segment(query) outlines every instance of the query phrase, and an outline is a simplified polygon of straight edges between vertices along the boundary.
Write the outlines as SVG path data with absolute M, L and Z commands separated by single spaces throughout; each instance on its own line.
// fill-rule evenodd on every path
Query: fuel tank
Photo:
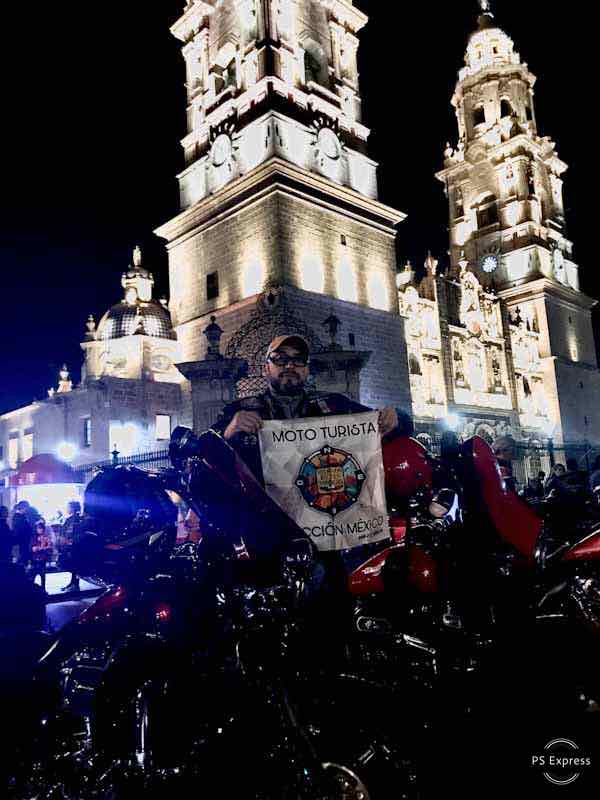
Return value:
M 426 449 L 418 440 L 403 436 L 383 445 L 383 458 L 385 474 L 385 482 L 388 501 L 391 506 L 404 506 L 412 496 L 421 490 L 432 491 L 433 483 L 433 469 Z

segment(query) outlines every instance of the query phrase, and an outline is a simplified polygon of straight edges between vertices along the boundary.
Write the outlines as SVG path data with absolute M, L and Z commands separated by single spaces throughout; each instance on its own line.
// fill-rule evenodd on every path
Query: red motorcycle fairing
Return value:
M 425 489 L 431 492 L 433 484 L 433 470 L 425 447 L 418 441 L 405 435 L 383 444 L 382 448 L 385 477 L 385 486 L 388 499 L 392 504 L 406 505 L 408 501 L 417 491 Z M 351 572 L 348 577 L 348 589 L 352 595 L 364 595 L 384 592 L 382 573 L 387 558 L 399 550 L 404 549 L 407 526 L 406 516 L 392 513 L 390 517 L 390 532 L 393 544 L 384 547 Z
M 516 493 L 506 487 L 496 458 L 490 446 L 481 437 L 475 436 L 462 446 L 462 452 L 472 466 L 477 485 L 472 488 L 479 497 L 479 501 L 485 508 L 498 534 L 528 560 L 533 561 L 537 541 L 543 526 L 543 520 Z
M 564 560 L 569 561 L 592 560 L 600 560 L 600 530 L 596 530 L 583 540 L 571 547 L 564 556 Z
M 418 545 L 411 545 L 408 549 L 408 580 L 410 584 L 420 592 L 424 594 L 437 594 L 440 589 L 439 572 L 440 574 L 440 563 L 422 547 Z
M 402 436 L 382 445 L 386 490 L 392 502 L 406 501 L 420 490 L 424 489 L 432 491 L 433 483 L 433 470 L 425 447 L 417 440 L 406 436 Z
M 420 592 L 426 594 L 435 594 L 439 592 L 439 563 L 419 545 L 411 545 L 406 548 L 404 543 L 391 546 L 372 557 L 351 573 L 348 579 L 348 589 L 351 594 L 357 596 L 383 593 L 385 589 L 383 575 L 387 560 L 396 553 L 406 552 L 407 581 Z
M 356 595 L 365 595 L 384 592 L 384 586 L 382 574 L 387 558 L 393 553 L 403 548 L 403 545 L 395 545 L 385 549 L 369 559 L 349 575 L 348 582 L 348 587 L 351 594 Z

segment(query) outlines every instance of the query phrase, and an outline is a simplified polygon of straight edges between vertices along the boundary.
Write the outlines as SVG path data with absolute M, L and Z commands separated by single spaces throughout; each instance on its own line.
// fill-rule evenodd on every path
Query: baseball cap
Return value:
M 280 349 L 282 346 L 287 345 L 295 347 L 308 359 L 310 352 L 310 348 L 306 339 L 300 335 L 294 334 L 289 334 L 287 335 L 282 335 L 274 338 L 267 349 L 266 358 L 268 359 L 270 355 Z

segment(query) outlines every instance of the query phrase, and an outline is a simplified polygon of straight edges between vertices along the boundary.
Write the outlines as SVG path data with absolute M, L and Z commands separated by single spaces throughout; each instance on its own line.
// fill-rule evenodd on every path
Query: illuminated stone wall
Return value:
M 33 433 L 33 454 L 48 453 L 56 454 L 60 443 L 69 443 L 74 447 L 75 455 L 73 461 L 75 465 L 107 460 L 115 444 L 110 438 L 111 422 L 127 428 L 121 438 L 125 445 L 122 455 L 165 448 L 169 442 L 156 440 L 156 414 L 170 415 L 172 427 L 189 420 L 182 412 L 181 388 L 175 384 L 112 378 L 105 378 L 100 381 L 92 381 L 69 392 L 46 399 L 0 417 L 0 441 L 4 454 L 4 468 L 9 468 L 9 440 L 15 436 L 19 441 L 19 462 L 25 458 L 23 439 L 28 433 Z M 91 419 L 91 443 L 86 445 L 84 433 L 84 420 Z
M 362 124 L 357 62 L 358 33 L 368 19 L 350 3 L 340 0 L 226 0 L 220 3 L 192 2 L 171 30 L 181 42 L 188 88 L 187 134 L 182 142 L 186 167 L 179 177 L 182 209 L 188 208 L 271 158 L 278 157 L 373 198 L 377 196 L 376 166 L 363 152 L 370 131 Z
M 600 417 L 596 414 L 597 362 L 591 318 L 594 301 L 580 292 L 579 269 L 573 258 L 573 246 L 566 233 L 563 192 L 563 180 L 568 167 L 559 157 L 554 140 L 541 133 L 535 109 L 535 77 L 489 10 L 480 15 L 477 29 L 470 37 L 452 100 L 457 119 L 458 139 L 444 150 L 444 167 L 436 176 L 444 185 L 449 207 L 450 263 L 446 274 L 450 282 L 461 283 L 460 293 L 465 297 L 464 273 L 474 274 L 484 292 L 498 293 L 504 319 L 502 336 L 506 358 L 497 356 L 512 392 L 505 396 L 516 434 L 553 436 L 556 442 L 570 438 L 600 441 Z M 491 344 L 477 345 L 471 336 L 449 326 L 451 357 L 455 370 L 472 371 L 471 379 L 464 377 L 465 385 L 449 388 L 449 410 L 453 413 L 469 403 L 485 408 L 502 404 L 499 394 L 493 403 L 489 392 L 482 392 L 480 361 L 490 360 Z
M 188 132 L 183 142 L 186 166 L 180 178 L 182 212 L 156 232 L 168 242 L 172 315 L 183 363 L 204 359 L 207 345 L 202 334 L 213 313 L 224 332 L 223 347 L 252 324 L 261 295 L 272 287 L 282 290 L 300 316 L 308 337 L 318 347 L 323 321 L 334 312 L 341 322 L 348 346 L 373 353 L 361 377 L 361 398 L 370 405 L 390 403 L 410 409 L 410 395 L 402 320 L 397 313 L 395 230 L 405 215 L 378 202 L 376 164 L 365 154 L 369 130 L 362 123 L 357 64 L 358 33 L 368 19 L 347 0 L 251 0 L 236 2 L 215 3 L 190 2 L 171 32 L 180 40 L 187 71 L 188 101 Z M 251 355 L 255 361 L 266 348 L 274 327 L 265 325 Z

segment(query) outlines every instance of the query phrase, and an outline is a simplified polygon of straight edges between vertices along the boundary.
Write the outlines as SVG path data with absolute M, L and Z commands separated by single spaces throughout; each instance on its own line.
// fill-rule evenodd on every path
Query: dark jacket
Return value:
M 11 561 L 12 549 L 15 541 L 13 533 L 5 519 L 0 519 L 0 562 L 5 561 Z
M 257 412 L 263 420 L 279 420 L 352 414 L 371 411 L 369 408 L 340 394 L 328 394 L 304 393 L 296 398 L 279 398 L 268 390 L 260 395 L 241 399 L 227 405 L 212 428 L 218 433 L 223 434 L 237 412 L 244 410 Z M 264 484 L 258 436 L 239 433 L 229 442 L 249 467 L 260 482 Z
M 343 415 L 368 412 L 373 410 L 341 394 L 333 393 L 304 393 L 297 398 L 278 397 L 268 390 L 260 395 L 241 399 L 227 405 L 212 428 L 217 433 L 223 434 L 237 412 L 243 410 L 257 412 L 263 420 L 278 420 Z M 229 442 L 249 467 L 260 482 L 264 485 L 260 452 L 257 436 L 240 433 Z M 399 424 L 397 428 L 386 436 L 384 440 L 390 440 L 400 435 L 414 436 L 414 427 L 412 419 L 408 414 L 397 409 Z
M 76 547 L 80 542 L 83 531 L 83 519 L 82 515 L 78 513 L 74 513 L 66 518 L 62 526 L 62 530 L 61 532 L 66 544 Z
M 17 512 L 13 514 L 12 523 L 12 530 L 15 543 L 19 546 L 19 559 L 22 561 L 29 557 L 31 542 L 33 534 L 33 528 L 25 514 Z

